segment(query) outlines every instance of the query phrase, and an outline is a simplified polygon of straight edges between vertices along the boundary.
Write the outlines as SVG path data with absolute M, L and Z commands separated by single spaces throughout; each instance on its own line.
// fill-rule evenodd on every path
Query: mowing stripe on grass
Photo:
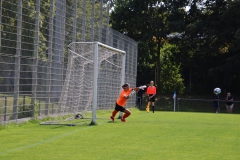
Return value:
M 117 118 L 115 122 L 111 122 L 109 112 L 100 114 L 101 119 L 96 120 L 100 125 L 93 128 L 85 125 L 77 128 L 64 126 L 42 127 L 36 123 L 32 123 L 3 130 L 1 138 L 2 147 L 0 147 L 0 159 L 39 160 L 45 159 L 58 160 L 74 159 L 97 160 L 115 159 L 142 160 L 146 159 L 157 160 L 161 159 L 166 160 L 182 159 L 187 160 L 216 159 L 240 159 L 239 152 L 239 115 L 191 113 L 179 112 L 157 112 L 153 114 L 139 111 L 133 112 L 131 117 L 130 115 L 128 123 L 123 123 Z M 127 151 L 119 157 L 119 150 L 123 150 Z
M 60 135 L 44 140 L 31 144 L 25 146 L 14 148 L 9 150 L 9 149 L 4 151 L 0 151 L 0 155 L 5 155 L 13 152 L 18 151 L 25 149 L 32 148 L 42 144 L 48 143 L 58 139 L 72 135 L 76 133 L 84 130 L 90 129 L 95 126 L 90 126 L 85 128 L 80 128 L 71 132 L 66 133 L 62 135 Z M 138 115 L 134 115 L 137 116 L 144 116 L 149 114 L 147 113 L 143 112 L 145 113 Z M 97 124 L 100 125 L 108 123 L 108 121 L 99 123 Z
M 46 143 L 48 143 L 57 139 L 59 139 L 73 134 L 87 129 L 90 129 L 95 126 L 90 126 L 86 128 L 80 128 L 77 130 L 75 130 L 71 132 L 66 133 L 62 135 L 56 136 L 49 139 L 44 140 L 31 144 L 24 146 L 11 149 L 12 150 L 2 151 L 0 153 L 0 155 L 2 155 L 17 151 L 30 148 Z M 104 121 L 103 123 L 99 123 L 98 125 L 104 124 Z

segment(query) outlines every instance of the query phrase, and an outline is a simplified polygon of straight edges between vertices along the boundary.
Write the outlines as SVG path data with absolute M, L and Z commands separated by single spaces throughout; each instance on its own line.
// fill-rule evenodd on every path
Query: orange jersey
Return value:
M 156 94 L 156 87 L 154 86 L 149 86 L 147 89 L 147 94 Z
M 126 103 L 126 101 L 127 99 L 123 97 L 125 96 L 129 96 L 129 95 L 133 89 L 131 88 L 129 88 L 129 89 L 126 93 L 123 89 L 122 92 L 120 94 L 119 99 L 118 97 L 117 103 L 118 105 L 123 107 Z

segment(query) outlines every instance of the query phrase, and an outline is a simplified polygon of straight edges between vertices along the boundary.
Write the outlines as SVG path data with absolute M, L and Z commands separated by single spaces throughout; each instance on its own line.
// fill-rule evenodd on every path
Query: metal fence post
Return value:
M 5 96 L 4 107 L 4 125 L 7 120 L 7 96 Z
M 35 33 L 34 44 L 34 53 L 33 60 L 32 77 L 32 90 L 31 103 L 33 107 L 36 99 L 37 80 L 37 74 L 38 58 L 38 51 L 39 35 L 39 23 L 40 7 L 40 0 L 36 0 L 36 14 L 35 19 L 36 17 L 35 22 L 35 31 L 34 35 Z M 31 114 L 33 118 L 34 116 L 34 108 L 31 109 L 32 113 Z
M 49 114 L 48 109 L 48 107 L 51 101 L 51 95 L 52 97 L 51 90 L 51 77 L 52 61 L 52 51 L 53 35 L 53 15 L 54 17 L 53 11 L 54 5 L 53 7 L 54 2 L 53 1 L 55 0 L 51 0 L 50 8 L 50 12 L 49 27 L 49 34 L 48 49 L 48 53 L 47 70 L 46 86 L 46 90 L 45 105 L 45 115 L 48 115 Z
M 21 31 L 22 27 L 22 0 L 18 0 L 18 12 L 17 29 L 17 36 L 16 49 L 15 62 L 15 66 L 14 83 L 14 92 L 13 109 L 13 120 L 17 120 L 18 114 L 18 104 L 19 92 L 19 88 L 20 70 L 20 65 L 21 47 L 21 41 L 22 35 Z

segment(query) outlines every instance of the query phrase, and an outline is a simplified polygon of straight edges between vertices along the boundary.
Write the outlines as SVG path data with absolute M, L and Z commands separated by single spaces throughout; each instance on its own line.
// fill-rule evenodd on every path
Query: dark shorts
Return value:
M 116 102 L 115 110 L 118 111 L 124 112 L 125 110 L 125 108 L 121 106 L 119 106 Z
M 214 108 L 218 108 L 219 106 L 217 101 L 215 104 L 214 102 Z
M 155 102 L 155 96 L 151 97 L 153 98 L 148 99 L 148 102 Z M 149 94 L 149 98 L 150 97 L 154 94 Z

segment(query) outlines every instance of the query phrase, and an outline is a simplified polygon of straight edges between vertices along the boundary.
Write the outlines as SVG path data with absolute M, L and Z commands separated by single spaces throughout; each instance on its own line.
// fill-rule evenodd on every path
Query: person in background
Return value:
M 155 102 L 156 88 L 154 85 L 154 81 L 150 81 L 150 85 L 147 89 L 147 93 L 146 91 L 148 98 L 148 103 L 146 109 L 147 112 L 151 111 L 150 110 L 150 104 L 152 107 L 152 111 L 154 114 L 155 106 Z
M 234 105 L 233 101 L 233 97 L 229 91 L 227 94 L 226 101 L 225 106 L 226 104 L 227 113 L 232 113 L 232 110 Z
M 136 105 L 137 105 L 140 110 L 142 106 L 143 96 L 145 94 L 145 90 L 143 89 L 139 89 L 137 92 L 137 101 Z
M 220 97 L 219 94 L 214 94 L 213 99 L 214 109 L 217 114 L 219 110 L 219 101 Z

